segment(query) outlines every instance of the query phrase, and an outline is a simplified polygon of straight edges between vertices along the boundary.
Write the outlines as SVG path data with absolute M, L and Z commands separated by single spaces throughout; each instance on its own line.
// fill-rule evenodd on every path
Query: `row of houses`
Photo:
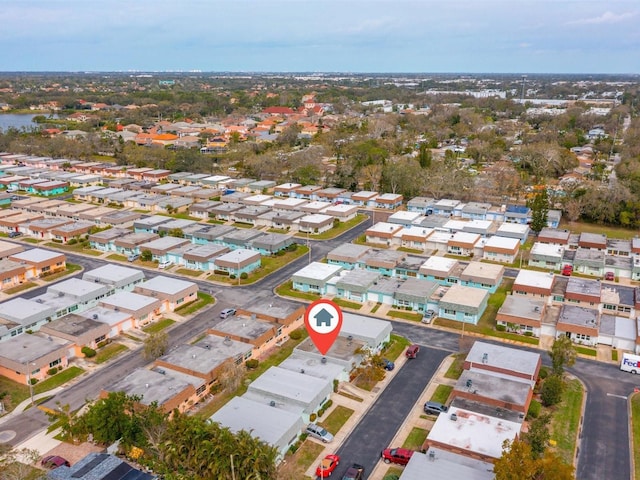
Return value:
M 638 311 L 640 313 L 640 288 L 596 279 L 558 276 L 530 270 L 520 270 L 513 284 L 511 293 L 498 311 L 496 319 L 498 324 L 509 330 L 538 337 L 542 334 L 554 336 L 565 335 L 576 343 L 592 346 L 600 344 L 611 346 L 618 349 L 639 352 L 640 344 Z
M 553 270 L 558 270 L 570 265 L 575 272 L 600 278 L 610 275 L 616 277 L 628 278 L 635 281 L 640 280 L 640 238 L 636 237 L 631 239 L 610 239 L 604 234 L 589 233 L 573 234 L 566 230 L 542 229 L 530 251 L 528 265 Z
M 59 253 L 37 248 L 30 249 L 26 249 L 22 246 L 4 241 L 0 241 L 0 290 L 6 290 L 18 286 L 23 283 L 65 270 L 66 268 L 66 258 L 64 254 Z
M 351 370 L 361 362 L 363 356 L 359 352 L 365 348 L 377 353 L 390 338 L 391 326 L 389 322 L 345 314 L 340 335 L 330 350 L 323 356 L 318 353 L 309 338 L 303 341 L 285 361 L 269 369 L 249 385 L 246 394 L 234 398 L 211 417 L 211 421 L 217 422 L 233 431 L 245 430 L 277 448 L 281 457 L 295 443 L 312 415 L 326 403 L 334 389 L 334 381 L 348 381 Z M 220 378 L 231 364 L 240 365 L 252 358 L 259 359 L 265 353 L 287 340 L 291 331 L 302 326 L 304 308 L 281 299 L 274 299 L 273 303 L 255 302 L 238 310 L 235 316 L 219 321 L 194 343 L 181 345 L 159 358 L 148 368 L 139 369 L 122 379 L 103 388 L 102 395 L 118 391 L 141 397 L 141 404 L 149 405 L 155 402 L 166 411 L 187 411 L 219 388 Z
M 441 257 L 431 257 L 426 260 L 421 258 L 421 265 L 417 265 L 418 276 L 398 276 L 392 277 L 384 274 L 376 265 L 385 260 L 379 254 L 385 254 L 390 251 L 377 251 L 373 250 L 367 259 L 362 259 L 367 266 L 363 268 L 346 269 L 338 265 L 314 262 L 293 274 L 292 283 L 294 289 L 305 292 L 316 293 L 321 296 L 333 296 L 361 303 L 373 302 L 418 312 L 436 311 L 440 317 L 476 325 L 486 308 L 491 293 L 495 291 L 502 281 L 504 270 L 503 266 L 473 262 L 465 266 L 454 260 Z
M 425 478 L 443 479 L 452 478 L 471 478 L 479 480 L 494 480 L 493 462 L 502 456 L 504 442 L 514 441 L 526 429 L 524 419 L 529 408 L 541 366 L 541 356 L 536 353 L 476 341 L 465 358 L 463 371 L 449 397 L 451 402 L 447 412 L 438 416 L 423 445 L 425 453 L 415 452 L 400 476 L 400 480 L 417 480 Z

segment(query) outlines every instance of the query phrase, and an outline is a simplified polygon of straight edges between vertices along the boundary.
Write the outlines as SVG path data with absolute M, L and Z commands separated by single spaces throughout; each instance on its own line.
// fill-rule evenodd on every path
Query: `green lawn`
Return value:
M 81 375 L 84 371 L 81 367 L 73 366 L 61 371 L 55 375 L 35 384 L 33 389 L 35 394 L 43 393 L 52 389 L 60 386 Z
M 567 463 L 572 464 L 574 458 L 577 445 L 577 438 L 582 408 L 583 395 L 584 395 L 582 384 L 576 379 L 566 383 L 562 401 L 552 413 L 553 417 L 551 423 L 551 438 L 556 441 L 556 448 L 559 455 Z
M 397 251 L 413 254 L 420 255 L 420 254 L 424 254 L 425 252 L 421 250 L 404 247 L 401 247 L 397 248 Z
M 49 247 L 65 251 L 93 256 L 101 256 L 104 252 L 97 251 L 83 246 L 78 244 L 74 245 L 63 244 L 54 242 L 48 242 L 43 245 Z
M 182 316 L 186 316 L 191 314 L 205 307 L 210 304 L 214 304 L 215 300 L 213 296 L 203 292 L 198 292 L 197 295 L 198 299 L 192 302 L 186 304 L 174 310 L 174 312 Z
M 399 318 L 407 320 L 420 322 L 422 318 L 421 314 L 408 311 L 390 310 L 386 315 L 393 318 Z
M 178 268 L 180 269 L 176 269 L 175 273 L 192 277 L 197 277 L 201 276 L 204 272 L 200 270 L 196 270 L 184 268 Z
M 380 303 L 376 303 L 376 304 L 371 310 L 371 314 L 372 314 L 376 313 L 378 309 L 379 309 L 382 304 Z
M 161 331 L 175 323 L 175 321 L 171 319 L 167 318 L 162 318 L 162 319 L 147 326 L 142 329 L 145 332 L 149 334 L 156 333 Z
M 61 278 L 72 274 L 82 269 L 81 265 L 66 263 L 66 270 L 42 277 L 41 276 L 42 280 L 49 282 L 57 280 Z
M 445 374 L 445 378 L 456 379 L 456 380 L 462 375 L 463 369 L 464 361 L 466 357 L 466 353 L 459 353 L 453 355 L 454 359 L 453 363 L 452 363 Z
M 633 230 L 617 227 L 577 222 L 569 222 L 563 219 L 560 223 L 559 229 L 565 229 L 569 230 L 573 233 L 590 233 L 605 234 L 608 238 L 625 239 L 631 239 L 637 235 L 637 230 Z
M 298 298 L 304 300 L 314 301 L 322 297 L 318 294 L 306 292 L 301 292 L 293 289 L 292 283 L 291 279 L 276 288 L 276 292 L 278 295 L 291 297 Z
M 355 411 L 349 408 L 339 405 L 334 408 L 334 410 L 327 417 L 324 421 L 317 422 L 322 426 L 328 431 L 334 435 L 336 435 L 340 428 L 344 425 L 354 412 Z
M 394 361 L 398 358 L 411 343 L 408 339 L 395 334 L 391 334 L 389 343 L 385 347 L 382 354 L 384 358 Z
M 403 468 L 396 466 L 390 466 L 385 473 L 383 479 L 387 477 L 388 476 L 394 475 L 400 477 L 404 470 Z
M 106 257 L 107 259 L 117 261 L 123 261 L 121 262 L 127 261 L 127 257 L 123 255 L 115 253 L 113 254 L 111 254 Z
M 589 356 L 596 357 L 597 353 L 596 349 L 580 346 L 575 346 L 576 352 L 580 354 Z
M 640 479 L 640 403 L 640 394 L 634 394 L 631 398 L 632 432 L 633 456 L 634 460 L 635 474 L 633 478 Z
M 3 293 L 10 295 L 24 291 L 34 287 L 35 287 L 39 286 L 35 283 L 31 282 L 27 282 L 17 286 L 3 290 Z
M 362 304 L 345 300 L 346 299 L 334 298 L 332 301 L 336 304 L 342 307 L 351 309 L 358 310 L 362 308 Z
M 120 354 L 128 349 L 125 345 L 117 343 L 111 343 L 98 350 L 96 356 L 91 359 L 97 364 L 101 364 L 106 362 Z
M 409 434 L 403 444 L 402 448 L 418 451 L 422 449 L 422 446 L 427 437 L 429 431 L 418 427 L 414 427 Z
M 25 238 L 21 241 L 33 244 L 38 244 L 42 242 L 42 240 L 40 240 L 32 238 Z
M 438 402 L 443 404 L 447 404 L 446 403 L 450 395 L 453 390 L 453 386 L 445 385 L 438 385 L 436 389 L 431 398 L 431 401 Z

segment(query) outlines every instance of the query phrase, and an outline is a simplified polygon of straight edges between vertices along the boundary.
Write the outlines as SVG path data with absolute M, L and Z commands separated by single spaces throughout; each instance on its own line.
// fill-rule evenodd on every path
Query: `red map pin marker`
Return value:
M 331 347 L 339 334 L 341 329 L 343 318 L 342 312 L 338 305 L 331 301 L 326 299 L 321 299 L 312 303 L 307 309 L 304 316 L 305 325 L 311 339 L 322 355 L 325 355 Z

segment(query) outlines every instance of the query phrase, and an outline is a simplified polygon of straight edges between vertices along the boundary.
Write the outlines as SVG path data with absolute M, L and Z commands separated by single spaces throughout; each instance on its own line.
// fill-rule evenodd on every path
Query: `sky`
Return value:
M 0 71 L 128 71 L 337 72 L 368 73 L 372 72 L 523 73 L 640 73 L 640 0 L 634 0 L 277 0 L 0 0 Z

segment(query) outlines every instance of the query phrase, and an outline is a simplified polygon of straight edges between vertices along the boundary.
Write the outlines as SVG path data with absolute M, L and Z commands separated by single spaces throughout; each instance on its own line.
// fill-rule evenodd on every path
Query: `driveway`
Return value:
M 402 367 L 339 449 L 337 453 L 341 456 L 341 463 L 337 472 L 337 478 L 341 477 L 352 463 L 359 463 L 365 467 L 365 479 L 370 474 L 378 461 L 382 450 L 388 447 L 405 420 L 413 408 L 444 358 L 452 352 L 422 346 L 417 358 L 409 361 Z

